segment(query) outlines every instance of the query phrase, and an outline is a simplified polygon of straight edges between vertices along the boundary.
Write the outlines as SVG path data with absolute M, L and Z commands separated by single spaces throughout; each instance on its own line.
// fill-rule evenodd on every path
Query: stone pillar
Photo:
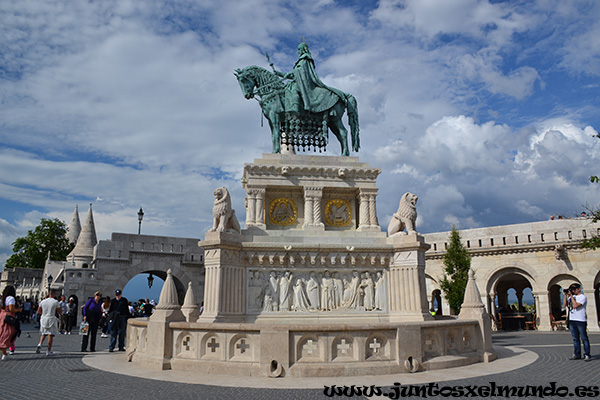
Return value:
M 523 292 L 522 290 L 516 292 L 517 300 L 517 304 L 518 312 L 521 312 L 521 310 L 523 306 L 522 300 L 523 298 Z
M 532 293 L 536 301 L 536 312 L 539 319 L 538 330 L 543 331 L 551 331 L 550 316 L 550 312 L 549 291 L 537 291 Z
M 359 195 L 359 213 L 358 230 L 365 230 L 370 228 L 369 214 L 369 195 L 365 191 L 361 189 Z
M 246 228 L 253 226 L 255 226 L 263 229 L 267 227 L 264 222 L 264 203 L 266 190 L 263 188 L 247 188 L 247 193 Z
M 159 302 L 154 312 L 148 322 L 146 352 L 141 356 L 143 364 L 148 365 L 154 368 L 163 370 L 171 368 L 172 348 L 172 332 L 169 326 L 170 322 L 183 321 L 185 320 L 178 302 L 178 297 L 171 269 L 167 270 L 167 276 L 160 295 Z M 128 354 L 136 349 L 127 348 Z M 135 359 L 135 352 L 133 356 Z
M 371 228 L 379 228 L 376 209 L 376 199 L 377 193 L 376 189 L 374 192 L 369 195 L 369 223 Z
M 422 236 L 413 234 L 396 236 L 388 239 L 388 243 L 392 244 L 394 253 L 390 266 L 387 284 L 388 308 L 391 322 L 416 321 L 428 320 L 433 318 L 429 312 L 427 299 L 425 275 L 425 253 L 430 247 L 424 240 Z
M 491 332 L 491 320 L 485 309 L 484 305 L 481 300 L 481 296 L 475 280 L 474 272 L 471 268 L 469 271 L 469 279 L 466 286 L 464 298 L 458 318 L 459 319 L 476 319 L 479 323 L 481 337 L 483 348 L 482 361 L 487 362 L 494 361 L 497 357 L 497 353 L 493 351 Z
M 496 304 L 496 296 L 495 292 L 491 292 L 490 295 L 491 300 L 490 309 L 490 313 L 496 318 L 497 313 Z
M 256 199 L 255 195 L 254 190 L 248 189 L 246 196 L 246 227 L 254 225 L 256 219 L 255 215 L 256 203 Z
M 304 228 L 319 228 L 324 230 L 324 225 L 322 221 L 322 208 L 321 204 L 322 194 L 322 187 L 304 187 L 304 209 L 305 217 Z
M 359 213 L 358 230 L 361 231 L 368 230 L 379 231 L 380 229 L 377 218 L 376 207 L 376 201 L 377 189 L 360 189 L 359 194 Z
M 255 220 L 255 225 L 262 228 L 266 228 L 265 220 L 264 215 L 264 208 L 266 189 L 262 188 L 260 189 L 255 189 L 256 197 Z
M 593 332 L 599 332 L 600 328 L 596 310 L 597 310 L 597 304 L 595 296 L 595 292 L 592 280 L 582 282 L 583 288 L 590 288 L 584 293 L 587 299 L 587 304 L 586 308 L 587 316 L 588 323 L 587 324 L 588 331 Z
M 221 232 L 211 232 L 206 234 L 204 241 L 199 242 L 199 246 L 203 248 L 205 253 L 205 278 L 204 313 L 198 318 L 198 322 L 236 322 L 242 320 L 246 309 L 246 281 L 245 270 L 241 265 L 240 259 L 241 243 L 242 239 L 241 235 Z

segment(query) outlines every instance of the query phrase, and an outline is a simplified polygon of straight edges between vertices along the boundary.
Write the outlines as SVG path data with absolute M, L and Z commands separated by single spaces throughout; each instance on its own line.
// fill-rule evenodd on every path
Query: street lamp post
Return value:
M 141 233 L 141 226 L 143 218 L 144 213 L 142 207 L 140 207 L 140 210 L 138 212 L 138 220 L 139 224 L 138 229 L 138 235 L 142 234 Z
M 153 277 L 152 273 L 149 273 L 149 275 L 147 279 L 149 288 L 150 290 L 153 284 L 154 277 Z

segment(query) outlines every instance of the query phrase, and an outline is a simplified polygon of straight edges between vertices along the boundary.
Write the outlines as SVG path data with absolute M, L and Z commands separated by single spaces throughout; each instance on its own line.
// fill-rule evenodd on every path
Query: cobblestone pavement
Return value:
M 270 399 L 328 399 L 321 389 L 254 389 L 168 382 L 133 377 L 99 370 L 89 367 L 81 361 L 85 353 L 80 353 L 80 337 L 76 335 L 61 335 L 55 338 L 54 350 L 56 355 L 48 357 L 43 354 L 35 354 L 35 347 L 40 337 L 32 325 L 26 324 L 22 335 L 17 341 L 17 352 L 0 363 L 1 399 L 81 399 L 95 396 L 134 399 Z M 577 386 L 600 387 L 600 360 L 599 354 L 600 333 L 590 333 L 593 357 L 591 362 L 569 361 L 568 357 L 572 354 L 572 343 L 569 331 L 547 332 L 522 331 L 493 333 L 494 346 L 519 346 L 538 354 L 538 359 L 528 366 L 503 373 L 473 378 L 440 382 L 439 386 L 489 385 L 491 381 L 498 385 L 522 386 L 527 385 L 548 385 L 553 381 L 558 386 L 566 386 L 573 395 Z M 109 339 L 98 337 L 97 351 L 107 351 Z M 356 377 L 356 385 L 370 385 L 368 377 Z M 398 375 L 397 382 L 402 383 L 402 375 Z M 452 369 L 447 376 L 452 380 Z M 331 385 L 335 384 L 335 378 L 331 378 Z M 347 396 L 334 396 L 343 399 Z

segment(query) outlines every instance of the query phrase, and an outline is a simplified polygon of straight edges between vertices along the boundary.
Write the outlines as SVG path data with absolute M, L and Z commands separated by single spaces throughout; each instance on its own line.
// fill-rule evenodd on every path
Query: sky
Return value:
M 598 173 L 600 153 L 600 51 L 600 2 L 593 0 L 484 1 L 480 0 L 284 1 L 265 0 L 225 1 L 56 1 L 8 0 L 0 2 L 0 267 L 11 254 L 13 241 L 40 223 L 41 218 L 59 218 L 68 223 L 77 204 L 83 220 L 91 202 L 99 241 L 109 239 L 112 232 L 138 232 L 137 210 L 143 206 L 142 234 L 202 238 L 212 224 L 213 189 L 227 186 L 240 221 L 245 221 L 244 194 L 240 181 L 243 165 L 271 151 L 270 132 L 256 101 L 246 100 L 232 71 L 254 64 L 267 68 L 266 51 L 279 71 L 291 71 L 297 58 L 296 46 L 304 37 L 314 57 L 317 73 L 324 83 L 354 95 L 358 103 L 361 138 L 360 160 L 381 169 L 377 202 L 379 223 L 385 230 L 405 191 L 419 195 L 417 230 L 423 233 L 472 228 L 546 220 L 552 215 L 572 216 L 600 203 L 600 185 L 589 183 L 590 175 Z M 331 139 L 326 155 L 340 155 L 339 143 Z

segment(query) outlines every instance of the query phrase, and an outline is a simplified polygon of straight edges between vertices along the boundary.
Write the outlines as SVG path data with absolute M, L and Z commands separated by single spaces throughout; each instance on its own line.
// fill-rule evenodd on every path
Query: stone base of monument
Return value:
M 171 347 L 165 362 L 150 354 L 147 341 L 150 322 L 141 318 L 129 321 L 128 346 L 133 362 L 156 369 L 191 370 L 208 374 L 274 377 L 310 377 L 371 375 L 405 373 L 461 366 L 484 361 L 478 321 L 433 321 L 396 324 L 386 323 L 357 325 L 331 324 L 314 325 L 310 324 L 286 325 L 170 322 L 163 327 L 170 337 Z
M 469 283 L 459 319 L 436 320 L 430 315 L 425 289 L 425 252 L 429 247 L 414 229 L 416 196 L 406 193 L 387 235 L 381 231 L 376 214 L 377 177 L 380 172 L 354 157 L 268 155 L 245 166 L 242 181 L 246 190 L 246 229 L 240 230 L 225 187 L 215 191 L 214 227 L 199 244 L 204 250 L 205 270 L 204 313 L 198 317 L 196 301 L 190 284 L 183 307 L 179 306 L 171 272 L 167 276 L 156 312 L 148 319 L 129 320 L 127 349 L 132 362 L 160 369 L 193 370 L 209 374 L 282 377 L 346 376 L 402 373 L 459 366 L 492 359 L 489 316 L 485 313 L 473 276 Z

